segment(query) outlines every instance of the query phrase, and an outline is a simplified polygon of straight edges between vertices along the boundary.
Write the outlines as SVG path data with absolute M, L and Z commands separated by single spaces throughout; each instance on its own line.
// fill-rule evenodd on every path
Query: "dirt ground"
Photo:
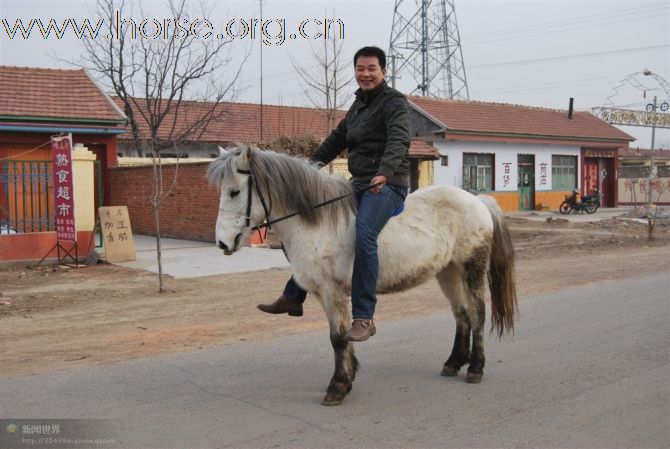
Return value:
M 232 344 L 238 341 L 266 339 L 313 329 L 328 329 L 324 314 L 316 301 L 306 301 L 304 317 L 270 316 L 256 310 L 256 303 L 272 301 L 279 294 L 288 276 L 288 271 L 281 269 L 189 279 L 167 279 L 167 292 L 159 295 L 157 277 L 152 273 L 106 264 L 77 269 L 57 267 L 0 267 L 0 378 L 67 369 L 74 367 L 171 352 L 198 350 L 208 346 Z M 517 278 L 521 312 L 524 298 L 532 295 L 603 280 L 634 276 L 670 270 L 670 223 L 658 223 L 653 242 L 646 242 L 646 224 L 629 220 L 613 219 L 592 223 L 574 223 L 559 219 L 548 222 L 508 219 L 517 254 Z M 380 297 L 376 319 L 381 322 L 448 312 L 449 308 L 436 283 L 432 281 L 409 291 Z

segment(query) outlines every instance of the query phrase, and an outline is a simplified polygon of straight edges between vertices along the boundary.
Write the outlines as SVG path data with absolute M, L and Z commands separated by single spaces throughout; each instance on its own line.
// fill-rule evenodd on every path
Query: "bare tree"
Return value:
M 197 17 L 203 23 L 209 15 L 206 5 L 200 4 L 199 12 L 187 10 L 187 0 L 168 0 L 166 4 L 169 19 L 158 24 L 150 20 L 144 29 L 135 22 L 134 17 L 146 18 L 138 1 L 139 15 L 133 15 L 133 5 L 123 0 L 98 0 L 96 6 L 97 17 L 104 17 L 109 39 L 84 39 L 85 55 L 77 65 L 85 68 L 116 96 L 120 99 L 132 134 L 132 146 L 138 155 L 152 155 L 153 173 L 149 202 L 155 219 L 160 292 L 164 291 L 161 258 L 160 209 L 176 180 L 176 172 L 171 182 L 164 183 L 160 152 L 169 148 L 179 155 L 178 146 L 183 142 L 198 141 L 212 121 L 221 119 L 225 112 L 222 102 L 235 99 L 241 67 L 248 56 L 248 51 L 233 69 L 232 39 L 213 30 L 196 34 L 190 32 L 188 26 L 179 28 L 176 24 L 192 24 Z
M 291 62 L 303 84 L 303 91 L 314 107 L 324 109 L 327 129 L 332 130 L 337 125 L 336 120 L 338 111 L 342 109 L 348 102 L 352 94 L 350 86 L 353 79 L 350 65 L 343 60 L 343 42 L 333 36 L 327 39 L 322 39 L 322 47 L 312 47 L 313 60 L 317 63 L 308 68 L 298 63 L 295 59 L 291 58 Z
M 653 232 L 657 223 L 657 219 L 659 218 L 659 211 L 658 204 L 662 196 L 665 192 L 669 184 L 665 183 L 661 180 L 651 181 L 644 180 L 640 180 L 640 185 L 643 186 L 646 198 L 650 198 L 652 201 L 644 205 L 645 213 L 645 218 L 647 219 L 648 229 L 648 241 L 653 241 Z M 656 201 L 653 201 L 653 195 L 655 190 L 657 194 Z M 644 181 L 648 181 L 645 184 Z

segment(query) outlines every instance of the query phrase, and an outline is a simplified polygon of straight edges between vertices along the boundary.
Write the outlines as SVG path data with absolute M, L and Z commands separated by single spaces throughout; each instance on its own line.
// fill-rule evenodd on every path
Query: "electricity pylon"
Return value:
M 389 61 L 392 85 L 401 79 L 406 86 L 412 80 L 415 84 L 410 94 L 447 98 L 469 99 L 469 94 L 454 4 L 454 0 L 396 0 L 389 50 Z

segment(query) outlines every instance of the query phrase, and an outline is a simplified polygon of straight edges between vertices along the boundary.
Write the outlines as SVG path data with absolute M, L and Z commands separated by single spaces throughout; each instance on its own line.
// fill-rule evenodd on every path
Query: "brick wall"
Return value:
M 208 163 L 199 163 L 195 164 L 181 164 L 178 168 L 177 181 L 170 195 L 163 201 L 160 211 L 161 236 L 166 237 L 213 242 L 218 209 L 219 193 L 216 188 L 208 183 L 205 176 Z M 150 201 L 152 176 L 152 166 L 142 166 L 140 167 L 119 167 L 110 169 L 110 191 L 111 205 L 127 205 L 132 227 L 134 233 L 155 235 L 155 225 Z M 175 165 L 163 165 L 164 188 L 166 192 L 172 183 Z

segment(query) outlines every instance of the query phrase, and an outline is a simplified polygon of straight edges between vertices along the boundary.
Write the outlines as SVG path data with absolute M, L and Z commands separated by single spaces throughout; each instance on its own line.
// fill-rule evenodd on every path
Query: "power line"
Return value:
M 629 18 L 596 24 L 586 24 L 553 30 L 540 31 L 532 34 L 523 34 L 515 36 L 501 37 L 493 37 L 489 39 L 476 42 L 469 41 L 464 44 L 467 46 L 473 46 L 490 44 L 508 40 L 521 39 L 549 34 L 559 33 L 563 33 L 567 31 L 572 31 L 580 29 L 589 28 L 589 29 L 621 23 L 629 23 L 636 21 L 654 19 L 659 18 L 658 14 L 636 18 Z
M 525 31 L 533 31 L 539 29 L 544 29 L 547 27 L 568 25 L 585 21 L 588 22 L 594 19 L 612 18 L 622 16 L 629 16 L 629 11 L 633 10 L 639 13 L 648 13 L 652 11 L 668 9 L 666 5 L 649 5 L 650 9 L 646 7 L 642 7 L 628 8 L 616 11 L 612 11 L 607 13 L 588 16 L 579 16 L 571 18 L 534 24 L 511 28 L 505 28 L 472 35 L 464 35 L 463 40 L 474 40 L 490 36 L 497 36 Z
M 576 59 L 586 57 L 612 55 L 638 52 L 666 48 L 670 47 L 667 43 L 663 45 L 660 45 L 644 47 L 639 47 L 626 49 L 606 51 L 577 54 L 566 55 L 553 57 L 521 60 L 473 65 L 469 66 L 470 69 L 475 69 L 506 66 L 512 65 L 529 64 L 561 61 L 569 59 Z

